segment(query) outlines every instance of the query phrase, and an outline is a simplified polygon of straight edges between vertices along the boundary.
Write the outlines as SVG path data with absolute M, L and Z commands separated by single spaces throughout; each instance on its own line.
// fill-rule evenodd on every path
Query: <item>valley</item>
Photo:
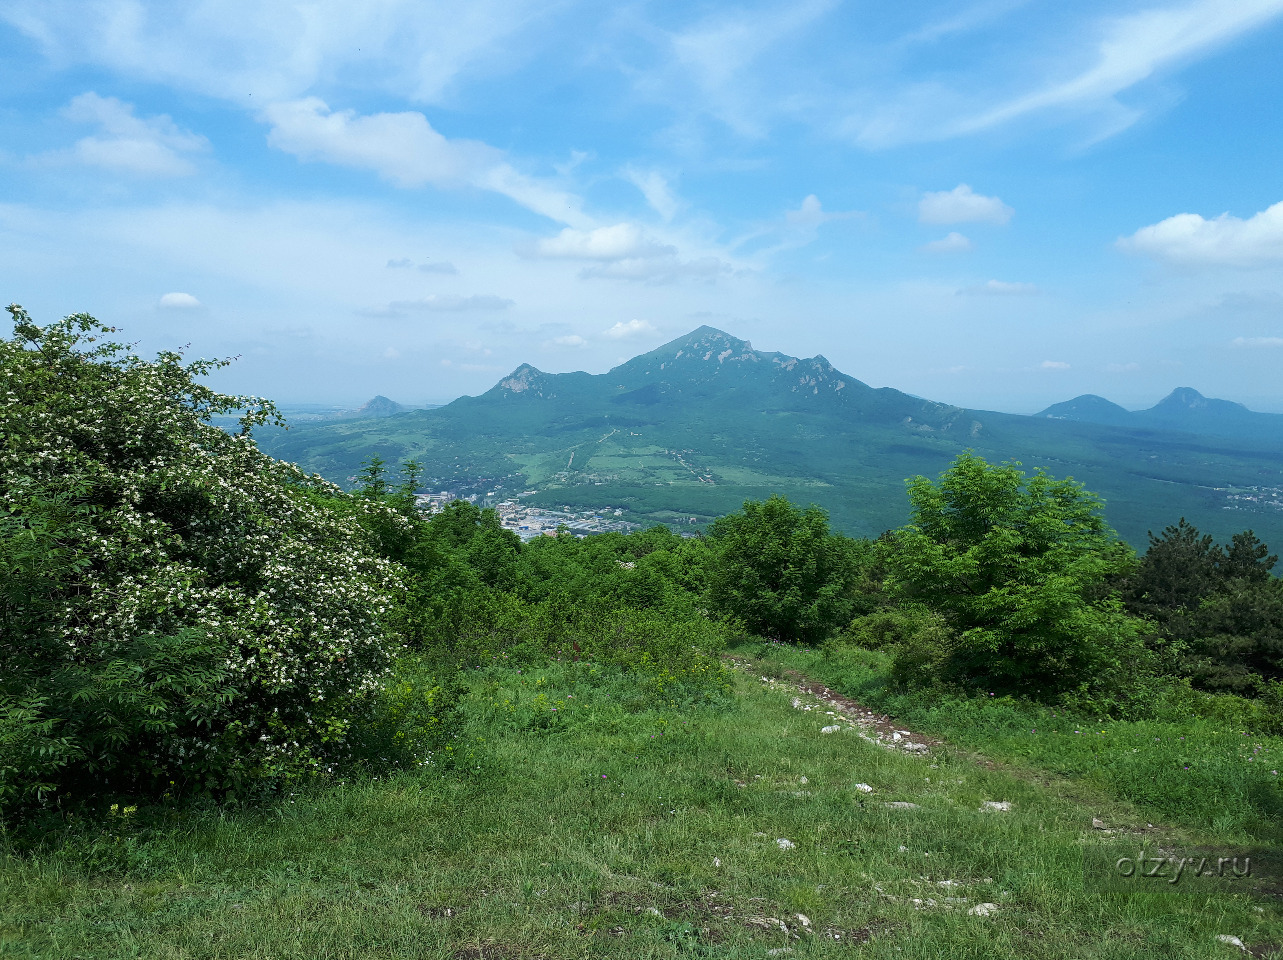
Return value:
M 257 436 L 268 453 L 345 484 L 368 456 L 379 455 L 394 466 L 414 458 L 425 467 L 425 485 L 494 504 L 526 491 L 525 505 L 580 510 L 619 508 L 623 520 L 642 524 L 696 521 L 696 529 L 750 500 L 777 494 L 826 508 L 839 530 L 872 537 L 905 521 L 904 479 L 917 475 L 937 476 L 957 454 L 969 449 L 994 462 L 1009 460 L 1077 479 L 1105 499 L 1109 522 L 1134 546 L 1182 516 L 1221 539 L 1249 526 L 1268 542 L 1283 541 L 1283 441 L 1264 428 L 1254 438 L 1172 430 L 1175 415 L 1169 408 L 1164 428 L 1147 421 L 1100 423 L 1047 411 L 1037 417 L 969 410 L 867 385 L 818 357 L 805 360 L 761 351 L 712 327 L 704 327 L 602 374 L 547 374 L 525 364 L 480 397 L 464 397 L 442 407 L 362 419 L 300 423 L 287 431 L 264 429 Z M 1226 404 L 1255 423 L 1274 424 L 1273 417 Z M 1205 421 L 1204 406 L 1197 406 L 1191 430 Z

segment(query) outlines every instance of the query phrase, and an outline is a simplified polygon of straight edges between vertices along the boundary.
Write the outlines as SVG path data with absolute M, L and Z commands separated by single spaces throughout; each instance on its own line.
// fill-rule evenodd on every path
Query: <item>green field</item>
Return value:
M 1230 957 L 1241 952 L 1215 938 L 1229 935 L 1258 950 L 1283 943 L 1283 916 L 1276 902 L 1245 897 L 1104 893 L 1083 879 L 1083 850 L 1104 842 L 1093 818 L 1147 849 L 1202 842 L 1241 843 L 1263 834 L 1226 803 L 1232 822 L 1206 824 L 1200 815 L 1161 820 L 1161 805 L 1125 801 L 1116 785 L 1077 768 L 1072 752 L 1057 749 L 995 765 L 979 762 L 972 744 L 941 744 L 918 756 L 877 747 L 848 730 L 824 735 L 825 707 L 776 678 L 802 654 L 758 645 L 740 653 L 769 657 L 729 673 L 730 694 L 701 704 L 664 703 L 626 674 L 582 663 L 470 670 L 458 764 L 328 785 L 242 810 L 120 810 L 102 822 L 81 821 L 30 849 L 12 848 L 0 868 L 0 956 L 65 958 L 473 958 L 861 956 L 875 958 L 1041 958 Z M 1010 804 L 1006 812 L 983 809 L 985 801 Z

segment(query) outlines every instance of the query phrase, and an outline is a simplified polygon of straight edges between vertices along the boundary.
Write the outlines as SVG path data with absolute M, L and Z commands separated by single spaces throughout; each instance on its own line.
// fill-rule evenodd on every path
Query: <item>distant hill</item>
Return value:
M 405 412 L 410 409 L 383 396 L 379 395 L 368 401 L 355 411 L 345 412 L 341 416 L 346 419 L 372 419 L 388 417 Z
M 1035 416 L 1039 417 L 1127 427 L 1159 429 L 1199 435 L 1283 442 L 1283 414 L 1256 413 L 1239 403 L 1205 397 L 1192 387 L 1179 387 L 1153 407 L 1145 410 L 1131 411 L 1098 396 L 1086 395 L 1049 407 Z
M 869 385 L 837 369 L 822 356 L 803 359 L 765 351 L 711 327 L 703 327 L 599 375 L 544 372 L 524 363 L 480 397 L 464 397 L 437 409 L 402 412 L 392 416 L 301 424 L 289 431 L 261 430 L 258 439 L 273 454 L 343 483 L 374 453 L 393 465 L 414 457 L 424 465 L 430 486 L 503 498 L 533 490 L 524 500 L 538 505 L 620 509 L 627 520 L 699 524 L 774 492 L 828 509 L 836 526 L 852 533 L 872 536 L 906 521 L 905 479 L 918 474 L 937 476 L 959 452 L 970 449 L 994 462 L 1011 459 L 1079 480 L 1107 499 L 1109 521 L 1134 544 L 1182 516 L 1220 538 L 1251 526 L 1269 543 L 1283 543 L 1283 442 L 1276 435 L 1197 435 L 1161 426 L 1158 413 L 1147 422 L 1099 397 L 1081 397 L 1032 417 L 964 409 Z M 1197 409 L 1168 412 L 1169 418 L 1204 416 Z

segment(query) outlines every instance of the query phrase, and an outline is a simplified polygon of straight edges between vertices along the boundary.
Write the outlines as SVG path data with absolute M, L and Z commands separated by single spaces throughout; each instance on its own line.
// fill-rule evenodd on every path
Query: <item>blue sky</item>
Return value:
M 483 391 L 519 363 L 596 373 L 707 322 L 763 348 L 804 356 L 820 353 L 860 380 L 966 406 L 1026 412 L 1090 391 L 1141 408 L 1183 384 L 1263 410 L 1283 410 L 1283 0 L 874 2 L 592 3 L 563 0 L 300 2 L 92 0 L 0 0 L 0 296 L 24 304 L 39 322 L 83 310 L 119 327 L 145 351 L 187 345 L 190 356 L 240 356 L 216 384 L 282 401 L 358 402 L 378 392 L 412 404 Z

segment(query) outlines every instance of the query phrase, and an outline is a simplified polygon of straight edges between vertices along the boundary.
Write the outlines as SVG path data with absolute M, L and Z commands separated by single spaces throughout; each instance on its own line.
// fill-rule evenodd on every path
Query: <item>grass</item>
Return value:
M 830 685 L 833 689 L 894 716 L 911 727 L 998 760 L 1098 787 L 1105 793 L 1133 803 L 1149 817 L 1213 833 L 1224 842 L 1279 844 L 1283 839 L 1283 737 L 1264 732 L 1265 719 L 1239 698 L 1202 695 L 1178 688 L 1154 706 L 1152 718 L 1137 720 L 1102 719 L 1091 714 L 1003 698 L 947 697 L 933 691 L 898 692 L 887 685 L 888 659 L 878 652 L 840 645 L 825 650 L 759 643 L 752 650 L 776 666 L 789 668 Z
M 736 671 L 730 694 L 685 704 L 664 703 L 629 675 L 577 662 L 538 668 L 494 667 L 471 672 L 458 770 L 425 767 L 386 778 L 334 784 L 241 811 L 122 812 L 0 861 L 0 957 L 304 958 L 681 957 L 851 956 L 878 958 L 1041 958 L 1228 957 L 1238 952 L 1214 939 L 1225 933 L 1252 945 L 1283 943 L 1283 918 L 1273 905 L 1238 897 L 1108 894 L 1083 881 L 1082 853 L 1100 804 L 1066 796 L 1008 770 L 985 768 L 949 746 L 911 757 L 872 745 L 851 733 L 823 734 L 824 713 L 794 709 L 791 688 Z M 985 800 L 1009 802 L 1010 813 L 981 811 Z M 989 917 L 967 913 L 979 902 L 998 905 Z M 1193 837 L 1180 831 L 1150 837 L 1171 842 Z M 888 809 L 892 800 L 918 804 L 916 809 Z

